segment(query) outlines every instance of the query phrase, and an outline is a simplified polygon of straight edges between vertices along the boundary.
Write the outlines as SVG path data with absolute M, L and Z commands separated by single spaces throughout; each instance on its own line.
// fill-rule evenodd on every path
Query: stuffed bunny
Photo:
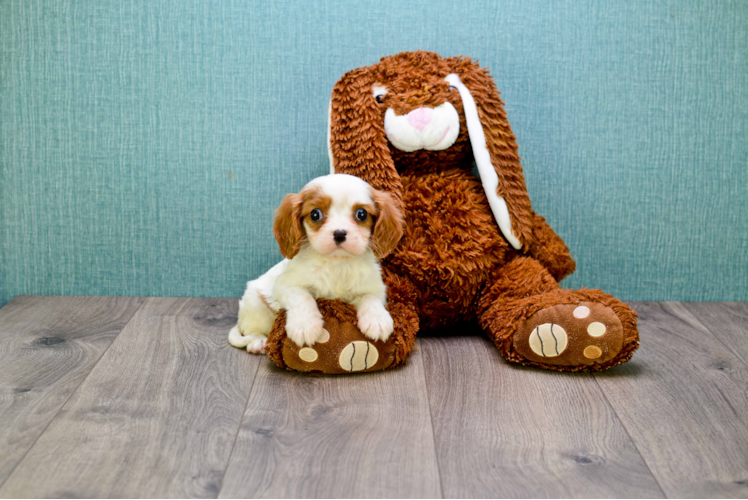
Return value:
M 460 333 L 459 324 L 477 321 L 507 360 L 554 370 L 602 370 L 628 361 L 639 344 L 635 312 L 623 302 L 597 289 L 565 290 L 557 283 L 576 268 L 564 242 L 531 207 L 514 136 L 497 89 L 489 72 L 467 57 L 444 58 L 432 52 L 415 51 L 382 58 L 379 63 L 348 72 L 334 86 L 329 113 L 329 151 L 332 171 L 360 177 L 377 189 L 389 192 L 405 212 L 406 232 L 396 249 L 381 263 L 388 290 L 388 306 L 396 325 L 390 344 L 377 346 L 386 364 L 368 369 L 392 368 L 406 362 L 416 331 L 449 327 Z M 328 354 L 329 365 L 315 367 L 316 371 L 335 372 L 356 354 L 345 347 L 364 340 L 355 327 L 355 310 L 346 303 L 319 304 L 328 323 L 343 341 Z M 277 320 L 268 347 L 269 357 L 285 368 L 308 369 L 285 340 L 282 313 Z

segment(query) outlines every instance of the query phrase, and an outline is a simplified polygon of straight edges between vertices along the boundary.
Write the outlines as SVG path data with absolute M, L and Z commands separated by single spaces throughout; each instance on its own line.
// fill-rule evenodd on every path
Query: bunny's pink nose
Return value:
M 421 107 L 412 111 L 407 115 L 408 121 L 411 125 L 419 131 L 421 131 L 429 124 L 432 119 L 433 115 L 433 110 L 430 108 Z

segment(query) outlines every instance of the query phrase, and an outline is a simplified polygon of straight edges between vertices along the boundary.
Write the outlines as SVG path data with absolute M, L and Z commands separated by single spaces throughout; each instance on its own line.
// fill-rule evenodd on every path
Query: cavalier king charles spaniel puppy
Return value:
M 300 193 L 287 195 L 275 213 L 274 234 L 285 259 L 259 278 L 249 282 L 239 305 L 238 323 L 229 334 L 229 344 L 254 353 L 262 352 L 278 311 L 286 309 L 286 331 L 288 338 L 299 346 L 312 345 L 325 334 L 324 321 L 315 299 L 338 299 L 356 306 L 359 330 L 369 339 L 386 341 L 393 330 L 393 321 L 386 308 L 386 290 L 378 261 L 392 251 L 403 234 L 403 217 L 390 194 L 374 189 L 360 178 L 343 174 L 332 174 L 314 179 L 304 187 Z

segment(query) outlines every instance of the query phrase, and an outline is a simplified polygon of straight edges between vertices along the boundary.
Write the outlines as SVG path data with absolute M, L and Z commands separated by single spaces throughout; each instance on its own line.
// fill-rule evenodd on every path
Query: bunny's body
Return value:
M 401 175 L 407 232 L 394 252 L 385 262 L 386 267 L 399 274 L 408 276 L 423 297 L 418 305 L 421 328 L 426 329 L 448 326 L 464 321 L 472 321 L 477 317 L 474 305 L 481 289 L 495 271 L 517 254 L 496 229 L 494 219 L 479 180 L 470 171 L 456 168 L 441 172 L 416 175 Z
M 403 208 L 406 224 L 403 239 L 382 263 L 390 308 L 396 308 L 394 337 L 402 336 L 403 352 L 410 352 L 414 331 L 452 326 L 477 320 L 508 360 L 545 368 L 571 371 L 604 369 L 626 362 L 638 346 L 635 312 L 617 299 L 599 290 L 564 290 L 557 283 L 576 268 L 564 242 L 531 208 L 514 136 L 495 85 L 488 72 L 466 57 L 443 58 L 433 53 L 418 51 L 383 58 L 378 64 L 348 72 L 334 86 L 330 109 L 330 155 L 334 172 L 359 176 L 377 189 L 390 192 Z

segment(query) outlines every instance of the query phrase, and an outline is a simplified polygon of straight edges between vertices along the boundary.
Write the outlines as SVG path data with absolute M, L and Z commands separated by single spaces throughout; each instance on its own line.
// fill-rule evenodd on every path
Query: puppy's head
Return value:
M 306 243 L 319 255 L 334 257 L 345 257 L 360 256 L 370 247 L 378 258 L 383 258 L 393 250 L 403 234 L 403 217 L 390 194 L 374 189 L 364 181 L 351 175 L 335 174 L 315 179 L 305 186 L 300 193 L 287 195 L 276 212 L 274 224 L 274 232 L 284 258 L 293 258 Z

